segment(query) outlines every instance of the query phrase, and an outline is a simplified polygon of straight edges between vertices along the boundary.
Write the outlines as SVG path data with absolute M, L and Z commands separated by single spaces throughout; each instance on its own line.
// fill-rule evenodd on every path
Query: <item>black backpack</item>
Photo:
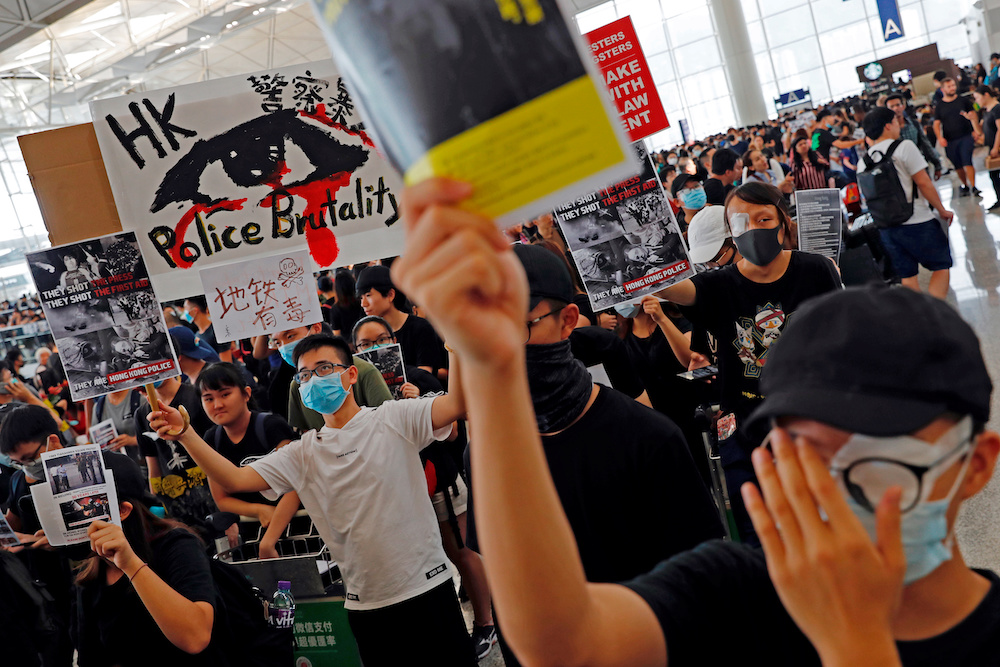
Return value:
M 857 173 L 858 184 L 867 203 L 868 209 L 877 227 L 882 228 L 894 227 L 905 223 L 913 214 L 913 202 L 917 196 L 917 187 L 914 181 L 912 195 L 909 201 L 900 181 L 897 169 L 892 159 L 893 154 L 902 141 L 897 138 L 889 147 L 878 162 L 873 162 L 870 151 L 863 157 L 866 167 L 865 171 Z
M 232 565 L 214 558 L 210 562 L 212 576 L 224 610 L 227 623 L 227 632 L 224 636 L 231 664 L 243 667 L 271 667 L 281 665 L 293 665 L 294 640 L 292 630 L 274 628 L 267 622 L 265 608 L 245 576 Z

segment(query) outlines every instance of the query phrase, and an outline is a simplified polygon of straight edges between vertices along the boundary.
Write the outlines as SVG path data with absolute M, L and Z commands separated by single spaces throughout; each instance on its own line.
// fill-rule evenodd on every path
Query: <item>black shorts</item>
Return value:
M 365 611 L 348 610 L 347 616 L 365 667 L 396 667 L 403 662 L 448 667 L 476 667 L 477 661 L 473 645 L 466 628 L 465 622 L 452 580 L 448 578 L 446 582 L 421 595 L 391 606 Z

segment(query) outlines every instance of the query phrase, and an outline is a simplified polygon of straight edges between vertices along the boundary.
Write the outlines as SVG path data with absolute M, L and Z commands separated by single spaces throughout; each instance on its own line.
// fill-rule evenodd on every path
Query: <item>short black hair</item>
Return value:
M 835 115 L 831 109 L 827 108 L 817 113 L 817 121 L 819 121 L 826 117 Z
M 220 362 L 208 365 L 199 373 L 195 385 L 199 391 L 209 390 L 216 391 L 231 387 L 243 390 L 248 386 L 246 380 L 241 372 L 234 364 L 226 362 Z
M 52 435 L 59 435 L 59 426 L 49 411 L 45 407 L 34 405 L 23 405 L 9 412 L 0 429 L 0 453 L 7 454 L 13 453 L 18 446 L 24 443 L 42 444 Z
M 948 77 L 947 71 L 942 70 L 937 70 L 933 76 L 933 80 L 940 82 Z
M 324 292 L 328 292 L 333 291 L 334 287 L 333 279 L 328 275 L 321 275 L 317 280 L 317 287 L 319 291 Z
M 989 95 L 994 98 L 998 98 L 997 90 L 987 85 L 979 85 L 975 91 L 977 93 L 981 95 Z
M 886 125 L 892 122 L 895 118 L 894 112 L 885 107 L 877 107 L 867 113 L 862 124 L 866 135 L 869 139 L 876 140 L 884 133 Z
M 790 225 L 791 217 L 788 203 L 781 192 L 775 186 L 754 180 L 749 180 L 731 191 L 730 191 L 725 200 L 725 219 L 727 227 L 729 226 L 728 204 L 734 199 L 738 199 L 747 203 L 758 205 L 768 205 L 776 208 L 787 236 L 791 231 Z
M 886 99 L 886 103 L 890 102 L 888 101 L 898 100 L 902 101 L 905 106 L 906 102 L 905 97 L 900 93 L 896 92 L 888 95 Z
M 733 169 L 739 160 L 739 156 L 732 150 L 727 148 L 721 149 L 715 152 L 712 157 L 711 170 L 713 174 L 722 174 Z
M 353 356 L 348 344 L 342 337 L 330 335 L 323 333 L 308 336 L 300 340 L 296 345 L 293 352 L 293 361 L 297 367 L 298 360 L 305 354 L 321 348 L 328 347 L 333 348 L 341 362 L 348 366 L 353 365 Z
M 23 352 L 18 348 L 13 348 L 6 354 L 6 359 L 9 364 L 12 364 L 18 360 L 23 358 Z
M 383 318 L 376 316 L 367 316 L 358 320 L 352 330 L 351 335 L 351 342 L 356 344 L 358 330 L 364 325 L 370 323 L 376 323 L 382 326 L 389 334 L 394 336 L 394 333 L 391 327 Z
M 995 52 L 990 54 L 990 59 L 1000 59 L 1000 53 L 997 53 Z
M 203 295 L 194 295 L 186 298 L 185 301 L 189 301 L 196 305 L 203 312 L 208 313 L 207 298 Z

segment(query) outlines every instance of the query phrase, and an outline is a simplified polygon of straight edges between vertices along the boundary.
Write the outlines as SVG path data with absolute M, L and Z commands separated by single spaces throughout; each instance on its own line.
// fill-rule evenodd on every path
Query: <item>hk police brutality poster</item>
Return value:
M 213 266 L 307 248 L 314 264 L 307 272 L 398 254 L 403 248 L 398 199 L 403 185 L 394 170 L 381 158 L 342 79 L 330 60 L 92 102 L 94 125 L 123 228 L 135 232 L 149 266 L 150 277 L 161 299 L 170 300 L 203 293 L 198 271 Z
M 73 401 L 80 401 L 116 391 L 133 388 L 179 374 L 179 367 L 169 342 L 165 322 L 134 232 L 125 232 L 26 254 L 26 258 L 65 371 Z
M 633 144 L 633 149 L 644 168 L 641 172 L 620 183 L 577 199 L 558 208 L 555 217 L 566 239 L 594 310 L 599 311 L 621 304 L 639 301 L 644 297 L 694 274 L 680 230 L 642 141 Z
M 312 0 L 332 53 L 380 147 L 411 184 L 432 176 L 446 176 L 473 184 L 473 196 L 462 206 L 511 225 L 546 212 L 563 201 L 624 178 L 634 167 L 621 123 L 582 39 L 558 0 Z

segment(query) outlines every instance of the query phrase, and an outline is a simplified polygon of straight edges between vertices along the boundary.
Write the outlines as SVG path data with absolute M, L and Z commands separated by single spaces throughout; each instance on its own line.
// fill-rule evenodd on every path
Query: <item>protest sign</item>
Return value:
M 399 344 L 391 344 L 356 353 L 356 356 L 372 364 L 382 375 L 394 399 L 402 399 L 402 387 L 407 382 L 401 349 Z
M 0 547 L 12 547 L 21 544 L 19 539 L 9 524 L 4 514 L 0 512 Z
M 179 375 L 179 367 L 169 342 L 165 322 L 134 233 L 124 232 L 25 254 L 64 368 L 73 400 L 80 401 L 116 391 L 138 387 L 146 383 Z
M 323 321 L 323 317 L 307 251 L 301 250 L 201 270 L 201 278 L 218 342 L 226 342 L 262 335 Z
M 609 188 L 595 192 L 559 207 L 554 214 L 567 242 L 595 312 L 621 304 L 633 302 L 694 274 L 679 228 L 645 147 L 639 141 L 632 146 L 644 167 L 642 172 Z
M 99 445 L 85 445 L 61 449 L 41 454 L 47 483 L 32 485 L 31 491 L 38 516 L 50 544 L 60 546 L 87 541 L 87 527 L 95 521 L 101 520 L 121 525 L 117 495 L 111 471 L 105 469 Z
M 832 259 L 835 263 L 839 263 L 842 233 L 842 215 L 840 193 L 838 189 L 826 189 L 798 190 L 795 196 L 798 233 L 798 250 L 816 253 Z
M 332 63 L 327 61 L 92 102 L 94 125 L 123 228 L 135 231 L 148 262 L 152 281 L 161 299 L 170 300 L 203 293 L 197 271 L 218 264 L 250 259 L 308 247 L 318 268 L 337 266 L 398 254 L 403 244 L 398 205 L 400 179 L 379 155 L 354 110 L 354 104 Z
M 573 25 L 556 0 L 311 0 L 332 53 L 380 147 L 411 184 L 433 176 L 446 176 L 473 184 L 473 196 L 461 205 L 509 225 L 530 219 L 567 200 L 619 180 L 633 170 L 625 138 L 596 69 Z
M 585 35 L 590 46 L 593 60 L 598 67 L 620 117 L 623 129 L 632 143 L 670 127 L 647 62 L 643 53 L 630 16 L 626 16 Z
M 90 442 L 97 445 L 102 449 L 106 448 L 112 440 L 118 436 L 117 430 L 112 419 L 108 419 L 91 426 L 88 430 L 90 438 Z

